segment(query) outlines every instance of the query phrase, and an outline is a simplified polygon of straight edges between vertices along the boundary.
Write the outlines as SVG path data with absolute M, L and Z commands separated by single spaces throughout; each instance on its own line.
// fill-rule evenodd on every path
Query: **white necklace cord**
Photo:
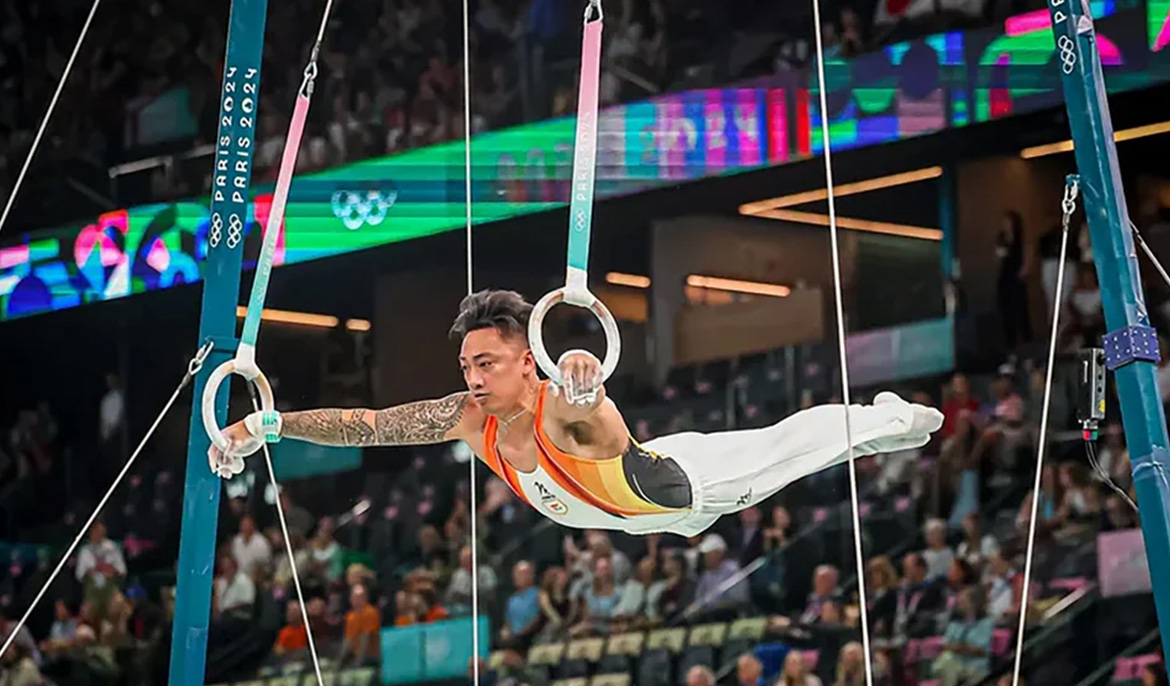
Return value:
M 90 28 L 92 22 L 101 3 L 101 0 L 94 0 L 88 15 L 61 76 L 47 110 L 40 123 L 32 144 L 7 200 L 3 211 L 0 215 L 0 232 L 2 232 L 23 182 L 29 168 L 57 105 L 58 101 L 71 73 L 74 64 Z
M 47 591 L 60 573 L 96 520 L 117 488 L 125 477 L 162 421 L 167 415 L 181 393 L 200 371 L 207 357 L 212 350 L 212 345 L 209 341 L 201 348 L 190 362 L 186 373 L 127 461 L 63 555 L 56 567 L 44 583 L 23 615 L 12 629 L 0 650 L 0 657 L 4 654 L 15 639 Z
M 1053 295 L 1053 312 L 1040 427 L 1037 442 L 1037 455 L 1026 549 L 1025 566 L 1021 593 L 1013 671 L 1013 686 L 1019 686 L 1033 556 L 1041 490 L 1042 472 L 1048 426 L 1048 421 L 1056 346 L 1058 338 L 1070 221 L 1076 207 L 1075 202 L 1079 189 L 1079 177 L 1070 174 L 1066 183 L 1062 207 L 1063 212 L 1061 246 L 1056 287 L 1056 291 Z
M 473 294 L 473 251 L 472 236 L 473 226 L 472 203 L 472 167 L 471 148 L 472 128 L 470 98 L 470 19 L 469 0 L 462 0 L 463 41 L 463 74 L 465 158 L 465 199 L 467 295 Z M 476 457 L 473 453 L 469 461 L 469 517 L 471 561 L 472 647 L 472 684 L 476 686 L 480 685 L 480 655 L 478 579 L 479 565 L 477 527 Z
M 839 244 L 839 229 L 836 215 L 826 78 L 825 74 L 823 38 L 821 32 L 821 15 L 820 0 L 812 0 L 819 90 L 821 117 L 824 165 L 825 169 L 836 313 L 838 324 L 838 342 L 845 421 L 852 521 L 853 525 L 863 653 L 863 663 L 867 686 L 873 686 L 865 582 L 865 570 L 859 504 L 859 496 L 850 415 L 851 398 L 847 359 L 846 332 L 843 303 L 843 290 Z

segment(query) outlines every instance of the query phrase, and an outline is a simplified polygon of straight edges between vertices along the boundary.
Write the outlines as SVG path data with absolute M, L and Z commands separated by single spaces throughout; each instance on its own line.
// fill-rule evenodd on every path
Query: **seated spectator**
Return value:
M 953 551 L 946 544 L 946 523 L 940 519 L 929 519 L 924 526 L 924 535 L 927 547 L 921 554 L 927 565 L 927 578 L 940 578 L 946 575 L 954 555 Z
M 780 677 L 774 686 L 822 686 L 822 681 L 816 676 L 810 673 L 801 650 L 790 650 L 785 659 Z
M 851 642 L 844 645 L 839 653 L 835 680 L 832 686 L 862 686 L 865 682 L 865 676 L 864 655 L 862 645 L 856 642 Z
M 305 583 L 310 571 L 309 566 L 310 554 L 303 534 L 290 530 L 290 540 L 296 567 L 296 571 L 302 582 Z M 293 577 L 293 568 L 286 551 L 276 556 L 275 567 L 272 578 L 273 583 L 283 591 L 292 587 Z M 278 530 L 273 541 L 273 549 L 284 551 L 285 545 Z
M 893 631 L 897 613 L 897 594 L 898 580 L 897 573 L 888 556 L 880 556 L 869 561 L 866 566 L 867 570 L 866 590 L 868 619 L 875 636 L 889 637 Z
M 1023 581 L 1022 576 L 1009 562 L 999 550 L 988 558 L 988 567 L 986 577 L 986 587 L 989 614 L 995 622 L 1014 622 L 1019 613 Z
M 0 683 L 4 686 L 41 686 L 46 683 L 28 646 L 20 642 L 14 642 L 0 659 Z
M 257 531 L 254 518 L 250 515 L 245 515 L 240 519 L 239 530 L 231 542 L 231 552 L 240 570 L 244 573 L 255 578 L 255 574 L 262 568 L 266 568 L 272 560 L 272 548 L 268 540 Z
M 26 655 L 39 664 L 42 660 L 32 633 L 27 626 L 21 626 L 10 648 L 21 646 L 24 650 Z M 8 619 L 2 611 L 0 611 L 0 645 L 8 641 L 17 624 L 16 620 Z
M 619 597 L 609 557 L 598 557 L 594 562 L 593 572 L 590 585 L 583 591 L 584 613 L 580 622 L 570 630 L 570 635 L 575 636 L 592 633 L 602 633 L 607 630 Z
M 649 590 L 654 583 L 655 575 L 655 563 L 653 557 L 645 557 L 636 565 L 633 576 L 620 588 L 620 599 L 614 610 L 615 621 L 620 622 L 623 627 L 619 631 L 627 630 L 644 624 Z
M 234 557 L 225 555 L 220 558 L 219 573 L 214 582 L 213 617 L 219 620 L 236 620 L 247 623 L 251 619 L 256 597 L 255 585 L 251 577 L 239 569 Z
M 737 661 L 736 682 L 737 686 L 764 686 L 763 675 L 763 666 L 760 660 L 750 653 L 745 653 L 739 657 Z
M 910 553 L 903 558 L 903 578 L 901 587 L 898 592 L 897 616 L 895 633 L 917 638 L 933 635 L 936 628 L 934 616 L 936 612 L 944 607 L 945 597 L 942 584 L 935 580 L 928 580 L 926 576 L 926 564 L 921 555 L 917 553 Z
M 77 580 L 83 584 L 83 601 L 90 604 L 102 618 L 109 606 L 110 599 L 120 591 L 122 581 L 126 574 L 126 564 L 120 546 L 108 538 L 105 524 L 99 521 L 94 523 L 90 530 L 89 541 L 81 550 L 78 556 L 75 572 Z
M 933 673 L 939 680 L 941 686 L 957 686 L 968 681 L 978 681 L 989 674 L 993 626 L 992 620 L 986 615 L 985 598 L 981 587 L 973 586 L 961 592 L 958 601 L 958 611 L 947 626 L 944 638 L 944 649 L 933 665 Z
M 395 614 L 395 625 L 400 627 L 423 623 L 426 610 L 421 598 L 416 594 L 404 590 L 396 592 L 395 601 L 396 605 Z
M 977 513 L 972 513 L 964 516 L 962 524 L 965 539 L 957 546 L 956 553 L 960 558 L 964 559 L 973 566 L 978 567 L 993 554 L 999 550 L 999 545 L 990 534 L 984 534 L 981 516 Z
M 680 556 L 673 554 L 665 554 L 663 561 L 663 579 L 655 584 L 647 594 L 647 617 L 654 622 L 661 622 L 674 617 L 688 606 L 692 598 L 691 585 L 686 575 L 683 560 Z
M 565 628 L 573 625 L 576 620 L 574 612 L 575 606 L 568 593 L 568 574 L 563 567 L 551 567 L 542 576 L 541 588 L 538 598 L 543 619 L 540 640 L 554 640 L 562 635 Z
M 542 625 L 543 617 L 540 604 L 540 593 L 535 586 L 535 571 L 531 562 L 521 561 L 516 563 L 513 570 L 513 585 L 515 589 L 506 601 L 504 623 L 500 633 L 502 641 L 516 647 L 529 645 Z
M 458 614 L 469 612 L 472 602 L 472 552 L 470 546 L 464 545 L 459 552 L 459 567 L 452 573 L 448 587 L 443 600 L 452 611 Z M 498 586 L 498 580 L 493 568 L 480 557 L 478 568 L 478 586 L 481 602 L 493 597 Z
M 78 622 L 65 600 L 57 600 L 55 606 L 55 618 L 50 630 L 49 637 L 41 642 L 40 650 L 48 656 L 53 657 L 72 646 L 76 636 Z
M 311 574 L 327 582 L 336 581 L 341 577 L 343 571 L 342 550 L 333 537 L 333 521 L 328 518 L 322 518 L 318 525 L 317 531 L 309 545 L 309 570 Z
M 798 623 L 810 625 L 815 624 L 819 621 L 822 615 L 822 605 L 830 601 L 839 602 L 840 598 L 839 579 L 839 571 L 833 565 L 821 565 L 814 571 L 813 586 L 805 609 L 798 619 Z
M 295 502 L 286 489 L 281 489 L 279 496 L 285 519 L 291 538 L 298 534 L 303 538 L 311 531 L 315 520 L 309 511 Z
M 1091 533 L 1100 516 L 1101 506 L 1098 489 L 1090 480 L 1088 470 L 1084 465 L 1076 462 L 1067 462 L 1060 465 L 1058 472 L 1060 484 L 1063 491 L 1063 496 L 1056 517 L 1064 523 L 1059 535 L 1072 536 Z
M 703 556 L 702 571 L 699 575 L 695 591 L 695 600 L 703 614 L 719 616 L 733 614 L 749 602 L 749 589 L 746 579 L 740 579 L 728 588 L 725 584 L 742 573 L 738 562 L 726 558 L 727 548 L 725 541 L 717 534 L 708 534 L 702 540 L 698 548 L 699 553 Z
M 1144 667 L 1142 675 L 1142 686 L 1170 686 L 1170 678 L 1168 678 L 1166 667 L 1162 662 L 1148 664 Z
M 346 615 L 344 633 L 344 654 L 350 664 L 365 665 L 378 665 L 380 658 L 380 630 L 381 620 L 379 612 L 370 604 L 367 590 L 364 585 L 358 584 L 352 587 L 349 600 L 351 609 Z
M 299 602 L 294 600 L 288 602 L 286 612 L 286 625 L 280 630 L 273 648 L 273 653 L 278 656 L 283 656 L 303 650 L 308 647 L 308 637 Z
M 695 665 L 690 668 L 685 677 L 685 686 L 716 686 L 716 678 L 714 673 L 709 667 L 702 665 Z
M 414 562 L 441 577 L 446 575 L 449 570 L 451 551 L 443 540 L 437 528 L 431 525 L 426 525 L 419 528 L 418 539 L 418 548 Z
M 739 525 L 735 545 L 735 556 L 741 567 L 749 564 L 761 556 L 764 552 L 763 533 L 761 522 L 761 514 L 758 507 L 750 507 L 738 512 L 738 519 Z

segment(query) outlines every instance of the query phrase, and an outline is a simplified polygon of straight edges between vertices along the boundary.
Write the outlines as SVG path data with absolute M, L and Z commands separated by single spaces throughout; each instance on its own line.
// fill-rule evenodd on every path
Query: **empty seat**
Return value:
M 672 653 L 670 649 L 664 647 L 649 650 L 644 653 L 638 664 L 636 683 L 640 686 L 673 686 Z

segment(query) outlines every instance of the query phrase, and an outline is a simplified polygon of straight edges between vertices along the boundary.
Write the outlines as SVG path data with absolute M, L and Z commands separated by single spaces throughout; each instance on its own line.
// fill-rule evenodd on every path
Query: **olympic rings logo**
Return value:
M 232 214 L 229 218 L 228 234 L 227 243 L 229 249 L 235 248 L 242 239 L 243 229 L 243 223 L 238 214 Z
M 1067 75 L 1072 73 L 1077 63 L 1077 57 L 1075 51 L 1075 44 L 1073 40 L 1066 35 L 1061 35 L 1057 42 L 1063 73 Z
M 357 191 L 340 190 L 333 193 L 331 203 L 334 216 L 341 221 L 349 230 L 357 230 L 365 226 L 378 226 L 385 220 L 391 207 L 396 203 L 398 193 L 396 189 Z
M 209 237 L 209 243 L 213 248 L 218 246 L 222 238 L 222 234 L 223 222 L 220 213 L 217 212 L 212 215 L 211 219 Z

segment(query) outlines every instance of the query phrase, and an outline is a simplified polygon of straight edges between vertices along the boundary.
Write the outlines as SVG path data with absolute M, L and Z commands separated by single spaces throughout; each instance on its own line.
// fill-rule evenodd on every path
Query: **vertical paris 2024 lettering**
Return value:
M 218 244 L 223 224 L 221 210 L 228 213 L 227 247 L 234 248 L 241 241 L 247 206 L 247 196 L 259 87 L 259 70 L 255 68 L 243 69 L 230 65 L 225 75 L 221 106 L 220 134 L 217 143 L 216 167 L 213 186 L 211 228 L 209 239 L 213 246 Z

